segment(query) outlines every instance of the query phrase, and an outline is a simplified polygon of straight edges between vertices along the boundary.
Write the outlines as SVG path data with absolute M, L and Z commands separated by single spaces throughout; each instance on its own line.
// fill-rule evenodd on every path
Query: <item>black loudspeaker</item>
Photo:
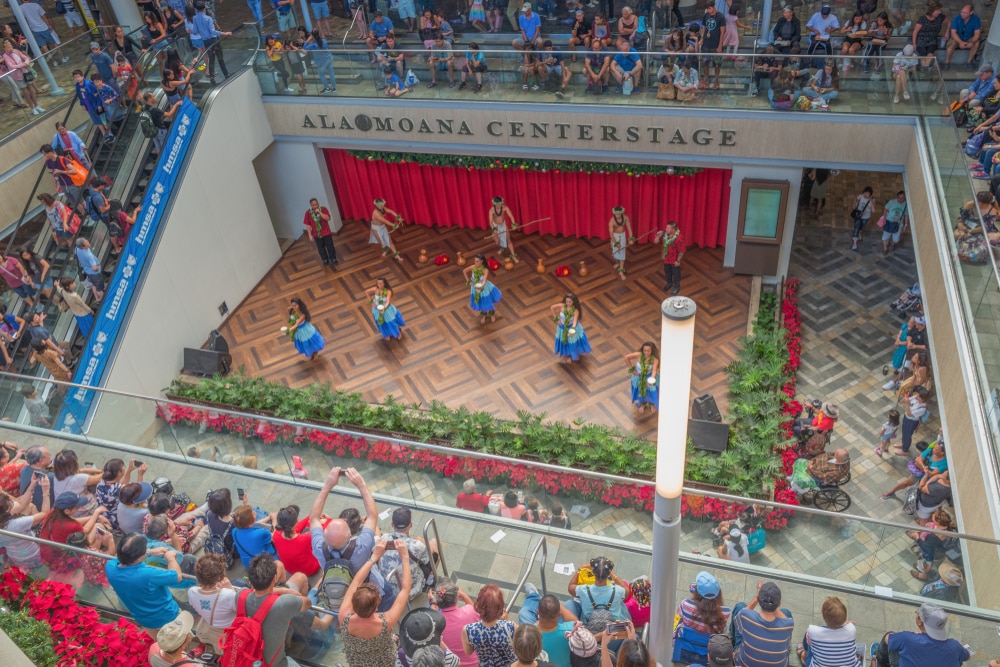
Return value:
M 228 343 L 219 331 L 213 330 L 210 334 L 209 340 L 206 349 L 224 354 L 228 354 L 230 350 Z
M 705 394 L 696 398 L 693 403 L 691 417 L 693 419 L 711 422 L 721 422 L 722 418 L 714 397 L 710 394 Z
M 724 423 L 694 419 L 688 419 L 688 435 L 696 449 L 721 453 L 727 451 L 730 430 L 729 425 Z
M 225 376 L 231 371 L 232 359 L 229 354 L 211 350 L 184 348 L 184 372 L 200 377 L 210 377 L 217 373 Z

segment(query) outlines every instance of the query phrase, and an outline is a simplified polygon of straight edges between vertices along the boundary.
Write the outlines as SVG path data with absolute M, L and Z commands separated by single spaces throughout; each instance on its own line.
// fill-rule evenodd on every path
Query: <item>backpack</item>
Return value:
M 55 13 L 58 15 L 64 15 L 67 13 L 67 9 L 64 3 L 60 0 L 55 3 Z
M 226 563 L 227 568 L 231 567 L 236 556 L 235 547 L 233 543 L 230 529 L 227 529 L 224 535 L 211 534 L 205 542 L 203 547 L 206 554 L 213 554 L 222 556 Z
M 409 554 L 409 565 L 411 573 L 411 588 L 407 595 L 411 599 L 433 587 L 435 580 L 433 569 L 431 564 L 429 551 L 424 543 L 413 537 L 403 533 L 393 532 L 388 537 L 392 540 L 399 539 L 405 543 Z M 379 571 L 397 593 L 400 593 L 400 579 L 388 576 L 401 565 L 401 559 L 394 550 L 387 550 L 378 563 Z
M 94 190 L 90 190 L 85 198 L 86 209 L 88 214 L 93 220 L 98 221 L 107 222 L 107 213 L 102 213 L 94 202 L 94 195 L 98 193 Z
M 235 620 L 223 633 L 219 645 L 222 651 L 222 657 L 219 663 L 222 667 L 270 667 L 283 646 L 283 641 L 279 646 L 278 652 L 268 661 L 264 662 L 263 650 L 264 646 L 262 623 L 279 596 L 274 593 L 266 598 L 252 618 L 246 615 L 246 601 L 252 591 L 244 590 L 239 593 Z
M 357 545 L 353 537 L 343 551 L 337 552 L 333 551 L 324 543 L 322 551 L 325 560 L 323 574 L 317 590 L 317 599 L 318 605 L 331 611 L 338 611 L 354 578 L 355 570 L 349 560 Z
M 586 623 L 586 627 L 593 633 L 604 632 L 608 623 L 614 622 L 616 619 L 611 609 L 617 589 L 613 588 L 611 595 L 606 604 L 597 604 L 594 600 L 589 586 L 586 592 L 593 609 Z
M 964 150 L 967 156 L 972 157 L 976 157 L 979 153 L 982 147 L 987 132 L 982 132 L 977 134 L 973 134 L 967 141 Z
M 138 116 L 139 126 L 143 136 L 147 138 L 153 138 L 157 136 L 159 130 L 154 123 L 151 113 L 147 110 L 143 110 Z

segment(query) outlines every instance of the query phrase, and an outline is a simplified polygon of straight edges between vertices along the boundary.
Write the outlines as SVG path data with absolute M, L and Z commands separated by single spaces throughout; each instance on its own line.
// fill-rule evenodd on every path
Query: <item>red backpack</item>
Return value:
M 250 594 L 251 590 L 244 590 L 239 593 L 235 620 L 224 632 L 220 642 L 220 647 L 223 653 L 219 664 L 223 667 L 252 667 L 259 665 L 271 667 L 281 649 L 281 646 L 270 661 L 264 662 L 263 650 L 264 646 L 262 624 L 279 595 L 273 594 L 266 598 L 252 618 L 246 615 L 246 601 Z

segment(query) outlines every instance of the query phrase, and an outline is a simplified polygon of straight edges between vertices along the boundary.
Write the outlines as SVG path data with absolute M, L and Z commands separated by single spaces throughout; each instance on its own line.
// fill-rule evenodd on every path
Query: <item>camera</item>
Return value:
M 132 463 L 134 468 L 138 468 L 145 464 L 142 461 L 133 459 Z

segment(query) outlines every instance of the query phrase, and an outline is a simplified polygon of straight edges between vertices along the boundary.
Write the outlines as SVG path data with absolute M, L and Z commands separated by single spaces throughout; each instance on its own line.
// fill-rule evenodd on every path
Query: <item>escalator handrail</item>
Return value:
M 429 529 L 433 529 L 434 540 L 437 546 L 437 552 L 441 567 L 442 573 L 445 578 L 451 578 L 446 564 L 443 552 L 442 543 L 438 531 L 435 518 L 431 517 L 425 524 L 423 530 L 423 538 L 425 544 L 430 552 Z M 438 573 L 438 562 L 433 558 L 433 553 L 429 553 L 432 571 L 436 580 Z
M 505 612 L 509 613 L 513 607 L 518 596 L 524 587 L 534 567 L 535 561 L 541 549 L 542 555 L 540 565 L 541 595 L 547 594 L 547 588 L 545 574 L 545 567 L 547 560 L 547 542 L 546 537 L 541 536 L 528 557 L 526 563 L 525 569 L 507 603 Z

